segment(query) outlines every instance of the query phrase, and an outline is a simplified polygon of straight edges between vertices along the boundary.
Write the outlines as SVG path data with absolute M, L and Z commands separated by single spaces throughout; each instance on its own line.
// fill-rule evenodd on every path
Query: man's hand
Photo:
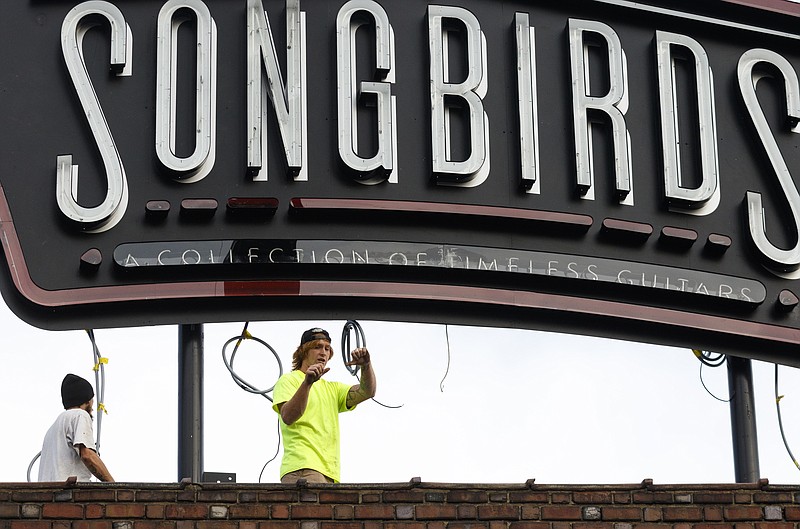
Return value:
M 306 384 L 311 385 L 317 381 L 325 374 L 331 369 L 323 366 L 325 365 L 318 363 L 310 366 L 306 372 L 305 381 Z
M 351 361 L 345 364 L 348 366 L 365 366 L 370 364 L 370 356 L 369 352 L 365 346 L 360 348 L 354 349 L 351 353 Z
M 371 364 L 369 351 L 364 346 L 351 351 L 351 361 L 345 365 L 351 366 L 356 365 L 361 367 L 361 374 L 359 384 L 353 385 L 348 392 L 346 402 L 346 406 L 350 408 L 374 396 L 376 392 L 376 379 Z

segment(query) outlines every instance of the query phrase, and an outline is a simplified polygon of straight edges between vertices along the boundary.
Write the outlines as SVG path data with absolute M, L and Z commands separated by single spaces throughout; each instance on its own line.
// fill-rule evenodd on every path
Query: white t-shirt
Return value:
M 91 481 L 92 475 L 81 459 L 78 445 L 82 444 L 89 449 L 95 449 L 92 419 L 87 411 L 75 408 L 62 412 L 47 432 L 44 438 L 39 466 L 38 481 L 64 481 L 71 476 L 77 476 L 78 481 Z

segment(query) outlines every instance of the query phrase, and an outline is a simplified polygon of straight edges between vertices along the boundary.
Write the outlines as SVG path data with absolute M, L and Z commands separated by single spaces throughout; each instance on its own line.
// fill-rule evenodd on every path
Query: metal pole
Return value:
M 203 474 L 203 324 L 183 324 L 179 326 L 178 398 L 179 402 L 178 413 L 178 481 L 188 477 L 194 482 L 200 482 Z
M 736 483 L 756 483 L 760 478 L 757 433 L 752 373 L 752 364 L 750 359 L 728 356 L 727 360 L 733 447 Z

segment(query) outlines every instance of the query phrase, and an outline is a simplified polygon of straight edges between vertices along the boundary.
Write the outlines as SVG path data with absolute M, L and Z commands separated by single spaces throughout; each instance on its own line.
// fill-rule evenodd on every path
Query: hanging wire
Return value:
M 727 399 L 723 399 L 713 394 L 706 385 L 703 378 L 703 366 L 714 367 L 718 367 L 725 363 L 727 358 L 726 355 L 718 353 L 717 354 L 697 349 L 692 349 L 692 351 L 701 363 L 699 377 L 700 375 L 700 380 L 703 387 L 707 393 L 720 402 L 731 402 L 732 395 Z
M 267 394 L 273 391 L 275 384 L 267 389 L 260 389 L 245 380 L 239 375 L 235 371 L 233 366 L 236 354 L 243 340 L 252 340 L 264 346 L 272 353 L 278 364 L 279 373 L 278 378 L 283 375 L 283 367 L 279 356 L 275 350 L 265 341 L 251 335 L 248 330 L 249 322 L 245 322 L 244 326 L 240 335 L 233 337 L 224 343 L 222 350 L 222 357 L 225 365 L 235 383 L 242 389 L 250 393 L 260 395 L 273 403 L 273 398 Z M 263 466 L 259 474 L 258 481 L 260 484 L 264 472 L 267 466 L 276 459 L 280 451 L 281 443 L 280 418 L 278 418 L 277 425 L 277 445 L 275 453 Z M 234 342 L 236 342 L 229 358 L 227 355 L 227 349 Z
M 98 412 L 97 423 L 97 430 L 95 444 L 95 452 L 100 456 L 100 444 L 102 429 L 102 419 L 107 410 L 105 406 L 104 392 L 105 388 L 105 366 L 108 362 L 108 358 L 103 357 L 99 351 L 94 334 L 93 329 L 87 329 L 86 332 L 92 344 L 92 351 L 94 362 L 93 369 L 95 373 L 95 394 L 97 398 L 97 408 Z M 31 482 L 31 472 L 34 465 L 41 456 L 41 451 L 39 451 L 30 462 L 27 469 L 26 477 L 28 482 Z
M 355 334 L 355 348 L 366 348 L 366 338 L 362 327 L 356 320 L 347 320 L 343 328 L 341 344 L 343 361 L 347 370 L 360 382 L 358 375 L 359 365 L 354 366 L 348 365 L 352 360 L 351 350 L 351 333 Z M 399 405 L 387 405 L 380 402 L 373 397 L 372 400 L 381 406 L 391 409 L 403 408 L 403 404 Z
M 775 396 L 778 422 L 781 435 L 784 445 L 792 461 L 797 468 L 800 469 L 800 465 L 794 456 L 788 444 L 783 427 L 780 405 L 780 401 L 785 397 L 779 394 L 778 374 L 779 368 L 778 364 L 775 364 Z
M 245 380 L 235 372 L 233 365 L 236 354 L 243 340 L 252 340 L 266 347 L 272 354 L 278 363 L 279 371 L 279 378 L 283 373 L 283 367 L 279 356 L 275 350 L 265 341 L 251 335 L 247 329 L 249 322 L 246 322 L 241 334 L 233 337 L 226 342 L 222 349 L 222 357 L 225 365 L 231 376 L 238 386 L 247 392 L 260 395 L 272 402 L 273 399 L 267 394 L 273 391 L 275 384 L 266 389 L 260 389 Z M 227 355 L 227 348 L 234 342 L 236 342 L 229 359 Z
M 86 332 L 91 342 L 92 346 L 93 355 L 95 362 L 93 368 L 95 375 L 95 383 L 97 399 L 97 409 L 98 413 L 97 422 L 97 432 L 95 446 L 95 452 L 100 456 L 100 443 L 102 428 L 102 423 L 103 415 L 107 412 L 104 395 L 105 389 L 105 366 L 109 360 L 101 355 L 92 329 L 87 329 Z
M 725 362 L 727 358 L 725 354 L 717 353 L 715 354 L 707 351 L 703 351 L 698 349 L 692 349 L 692 351 L 697 358 L 705 365 L 712 367 L 719 367 Z
M 449 335 L 448 325 L 445 323 L 445 329 L 447 349 L 447 365 L 445 373 L 440 383 L 440 392 L 444 393 L 444 387 L 443 389 L 444 382 L 447 377 L 449 373 L 451 359 L 451 355 Z
M 277 458 L 280 450 L 281 442 L 280 420 L 280 416 L 277 421 L 277 437 L 278 441 L 275 453 L 272 458 L 267 461 L 263 466 L 259 474 L 258 483 L 260 483 L 264 472 L 267 466 Z

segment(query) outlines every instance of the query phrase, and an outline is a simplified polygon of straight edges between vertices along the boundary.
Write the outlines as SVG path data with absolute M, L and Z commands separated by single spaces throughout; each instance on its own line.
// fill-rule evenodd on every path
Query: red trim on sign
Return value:
M 795 16 L 800 16 L 800 4 L 795 3 L 788 0 L 723 0 L 723 1 L 774 12 Z
M 583 228 L 587 230 L 592 226 L 593 220 L 591 216 L 586 215 L 516 208 L 462 204 L 388 200 L 336 199 L 306 198 L 293 198 L 290 202 L 290 208 L 297 211 L 320 210 L 350 210 L 421 213 L 430 213 L 450 215 L 458 215 L 547 222 L 567 225 Z

